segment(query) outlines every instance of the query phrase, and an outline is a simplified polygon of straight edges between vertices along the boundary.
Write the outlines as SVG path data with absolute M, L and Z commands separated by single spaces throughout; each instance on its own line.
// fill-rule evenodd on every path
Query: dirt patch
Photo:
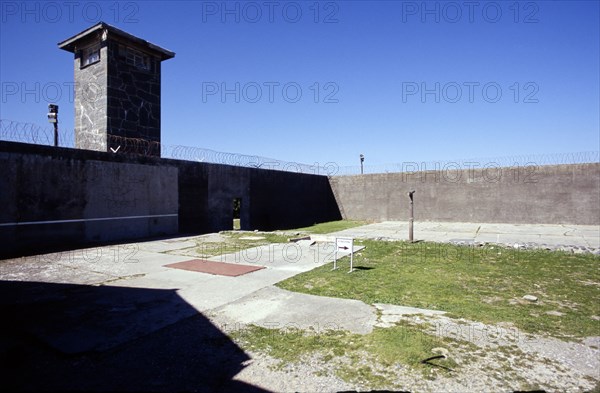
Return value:
M 491 297 L 483 297 L 482 300 L 484 303 L 491 304 L 499 302 L 505 300 L 502 298 L 497 296 L 493 296 Z

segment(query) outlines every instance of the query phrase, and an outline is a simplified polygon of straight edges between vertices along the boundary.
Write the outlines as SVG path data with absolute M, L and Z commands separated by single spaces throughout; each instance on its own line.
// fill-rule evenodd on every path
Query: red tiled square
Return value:
M 218 262 L 205 260 L 195 259 L 192 260 L 165 265 L 167 267 L 205 273 L 216 275 L 231 276 L 238 276 L 262 269 L 264 269 L 264 266 L 256 266 Z

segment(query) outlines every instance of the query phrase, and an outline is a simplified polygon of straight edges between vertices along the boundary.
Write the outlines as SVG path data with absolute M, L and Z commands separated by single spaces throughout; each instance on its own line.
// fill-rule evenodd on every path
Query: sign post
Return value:
M 337 255 L 338 251 L 345 251 L 350 250 L 350 269 L 348 273 L 351 273 L 353 270 L 353 238 L 336 238 L 336 247 L 334 257 L 334 265 L 332 270 L 337 270 Z
M 409 242 L 413 242 L 414 241 L 413 236 L 414 214 L 413 203 L 413 194 L 416 192 L 413 190 L 407 193 L 410 199 L 409 221 Z

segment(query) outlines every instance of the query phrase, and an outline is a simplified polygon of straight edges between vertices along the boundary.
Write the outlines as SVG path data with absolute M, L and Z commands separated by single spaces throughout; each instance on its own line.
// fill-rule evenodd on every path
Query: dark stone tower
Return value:
M 74 53 L 75 87 L 75 139 L 77 148 L 101 151 L 107 151 L 111 148 L 115 151 L 123 152 L 144 150 L 145 154 L 160 156 L 161 126 L 160 111 L 161 95 L 161 62 L 174 57 L 174 53 L 143 40 L 105 23 L 101 22 L 58 44 L 59 48 Z

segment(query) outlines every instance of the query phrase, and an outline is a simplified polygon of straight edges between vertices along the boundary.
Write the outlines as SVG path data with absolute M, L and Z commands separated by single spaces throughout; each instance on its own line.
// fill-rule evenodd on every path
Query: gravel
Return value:
M 577 254 L 589 254 L 600 255 L 600 248 L 588 247 L 573 245 L 559 244 L 553 245 L 553 244 L 529 242 L 519 243 L 504 243 L 482 242 L 477 242 L 470 239 L 456 239 L 448 241 L 448 243 L 461 246 L 480 247 L 488 245 L 495 245 L 507 248 L 511 248 L 519 250 L 538 250 L 559 251 Z
M 459 365 L 456 369 L 448 372 L 432 365 L 431 370 L 420 371 L 398 364 L 385 367 L 369 357 L 366 353 L 361 354 L 358 363 L 352 363 L 348 357 L 336 357 L 325 363 L 318 352 L 299 361 L 281 366 L 281 362 L 263 353 L 246 351 L 252 359 L 234 379 L 255 386 L 271 391 L 286 392 L 305 392 L 364 391 L 376 389 L 428 392 L 511 392 L 519 390 L 541 390 L 549 392 L 583 392 L 592 390 L 600 382 L 600 352 L 598 348 L 600 337 L 590 337 L 579 343 L 569 343 L 547 337 L 523 333 L 510 326 L 493 326 L 465 320 L 455 320 L 441 315 L 425 316 L 410 315 L 403 317 L 416 324 L 423 324 L 425 333 L 451 339 L 431 354 L 446 353 Z M 373 385 L 363 380 L 344 381 L 336 373 L 344 367 L 361 367 L 367 366 L 376 374 L 385 375 L 389 383 Z M 443 367 L 444 359 L 434 361 Z

